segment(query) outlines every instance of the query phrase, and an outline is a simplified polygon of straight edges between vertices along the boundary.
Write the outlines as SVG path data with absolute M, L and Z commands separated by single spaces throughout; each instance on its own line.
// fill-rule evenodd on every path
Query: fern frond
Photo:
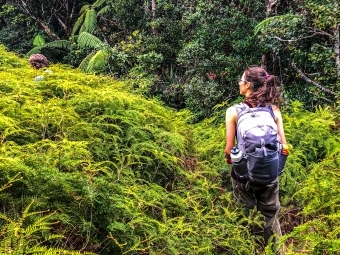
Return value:
M 34 199 L 32 199 L 31 203 L 27 205 L 23 212 L 22 213 L 22 217 L 24 220 L 27 216 L 29 212 L 30 207 L 31 207 L 34 202 Z
M 80 33 L 84 32 L 93 33 L 94 29 L 95 30 L 97 22 L 97 17 L 96 13 L 94 9 L 91 9 L 86 12 L 86 13 L 84 21 L 81 28 L 80 29 Z
M 71 42 L 67 40 L 59 40 L 51 42 L 45 44 L 43 47 L 44 48 L 60 48 L 70 50 L 72 49 Z
M 110 11 L 110 7 L 108 6 L 104 6 L 104 7 L 100 9 L 97 13 L 99 15 L 101 15 L 109 12 Z
M 91 9 L 91 5 L 89 4 L 82 6 L 82 8 L 81 8 L 79 13 L 81 14 L 85 14 L 87 11 Z
M 78 38 L 78 44 L 80 47 L 87 48 L 93 48 L 98 46 L 99 45 L 104 45 L 104 44 L 100 39 L 93 35 L 87 32 L 81 32 Z
M 106 66 L 108 62 L 108 55 L 105 51 L 101 50 L 100 50 L 96 52 L 96 53 L 90 60 L 87 67 L 87 72 L 91 73 L 94 72 L 102 71 Z
M 27 55 L 27 57 L 33 54 L 37 54 L 41 53 L 41 51 L 42 47 L 34 47 L 34 48 L 30 50 L 30 51 L 25 54 L 26 57 Z
M 87 70 L 87 69 L 89 62 L 96 53 L 96 51 L 94 51 L 92 52 L 82 60 L 83 61 L 79 64 L 78 68 L 83 71 L 86 72 Z
M 13 222 L 10 218 L 5 215 L 1 213 L 0 214 L 0 219 L 2 219 L 10 223 Z
M 85 13 L 82 13 L 78 18 L 75 23 L 72 29 L 72 35 L 74 36 L 77 32 L 78 31 L 79 31 L 84 21 L 85 17 Z
M 97 0 L 96 2 L 92 4 L 93 9 L 94 8 L 97 8 L 101 6 L 101 5 L 107 1 L 108 0 Z

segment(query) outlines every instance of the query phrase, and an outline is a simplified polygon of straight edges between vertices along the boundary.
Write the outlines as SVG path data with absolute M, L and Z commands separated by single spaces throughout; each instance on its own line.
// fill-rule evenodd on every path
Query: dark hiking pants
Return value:
M 280 207 L 279 196 L 279 185 L 278 178 L 271 183 L 265 186 L 256 186 L 249 183 L 245 184 L 237 181 L 232 178 L 233 193 L 235 200 L 240 203 L 248 209 L 253 209 L 256 205 L 258 210 L 265 216 L 264 239 L 267 244 L 270 237 L 275 234 L 282 237 L 281 231 L 280 224 L 277 217 L 279 212 Z

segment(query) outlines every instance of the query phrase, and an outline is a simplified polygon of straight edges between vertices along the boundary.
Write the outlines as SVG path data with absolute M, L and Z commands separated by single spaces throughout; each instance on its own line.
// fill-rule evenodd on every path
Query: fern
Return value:
M 83 61 L 79 64 L 78 68 L 83 71 L 87 71 L 87 70 L 89 63 L 91 60 L 96 54 L 96 52 L 94 51 L 92 52 L 82 60 Z
M 104 14 L 109 13 L 110 9 L 111 10 L 109 6 L 105 6 L 99 10 L 97 14 L 100 15 Z
M 97 17 L 96 13 L 94 9 L 88 9 L 86 13 L 84 19 L 84 21 L 79 31 L 80 35 L 82 32 L 86 32 L 92 34 L 96 27 L 96 23 Z
M 32 201 L 24 210 L 20 218 L 16 220 L 13 220 L 0 213 L 0 218 L 8 222 L 2 228 L 0 234 L 1 238 L 0 245 L 0 251 L 5 254 L 25 254 L 23 253 L 32 254 L 80 254 L 82 253 L 55 248 L 50 248 L 43 246 L 43 242 L 50 242 L 64 237 L 61 235 L 56 234 L 44 236 L 43 233 L 51 229 L 51 226 L 56 223 L 51 222 L 51 218 L 56 213 L 51 213 L 44 216 L 40 216 L 45 212 L 40 211 L 34 212 L 28 212 L 34 201 L 33 199 Z M 39 216 L 32 223 L 29 219 L 33 216 Z M 86 253 L 90 255 L 94 253 Z M 31 222 L 27 224 L 26 222 Z
M 89 9 L 90 11 L 91 5 L 83 5 L 81 9 L 80 10 L 80 14 L 74 25 L 72 30 L 72 34 L 73 36 L 80 30 L 85 19 L 86 14 Z
M 85 31 L 80 33 L 78 39 L 78 43 L 80 47 L 85 47 L 93 48 L 97 47 L 101 45 L 104 45 L 102 41 L 95 36 Z
M 45 48 L 60 48 L 68 50 L 71 50 L 72 49 L 71 42 L 66 40 L 57 40 L 59 41 L 55 41 L 47 43 L 42 47 Z
M 93 8 L 97 8 L 103 5 L 106 1 L 107 0 L 97 0 L 93 3 L 92 7 L 93 5 Z
M 139 253 L 158 254 L 253 254 L 262 252 L 261 237 L 252 235 L 252 231 L 262 227 L 263 220 L 255 210 L 247 212 L 235 205 L 228 185 L 229 177 L 222 185 L 221 172 L 229 175 L 230 167 L 226 165 L 223 156 L 225 137 L 224 110 L 216 113 L 215 117 L 193 125 L 189 124 L 193 115 L 188 111 L 174 112 L 157 100 L 150 100 L 129 89 L 127 85 L 110 77 L 85 74 L 76 69 L 58 64 L 49 66 L 53 74 L 31 69 L 26 61 L 0 47 L 0 93 L 0 129 L 1 133 L 0 154 L 0 178 L 2 211 L 0 222 L 1 235 L 0 244 L 7 249 L 12 242 L 21 243 L 34 254 L 54 254 L 77 254 L 83 249 L 97 251 L 103 254 L 135 254 Z M 338 246 L 336 237 L 339 232 L 337 211 L 338 207 L 339 131 L 336 124 L 340 114 L 331 108 L 321 108 L 314 112 L 303 111 L 299 102 L 294 102 L 282 111 L 287 139 L 294 147 L 288 158 L 284 175 L 280 177 L 281 188 L 280 192 L 283 210 L 287 207 L 300 209 L 303 222 L 287 238 L 283 237 L 280 244 L 287 247 L 291 255 L 309 251 L 316 254 L 331 253 Z M 88 61 L 100 50 L 112 54 L 112 48 L 100 44 Z M 34 82 L 34 77 L 41 74 L 45 76 L 44 81 Z M 51 215 L 40 208 L 58 212 Z M 22 212 L 22 204 L 30 207 Z M 141 77 L 135 75 L 135 83 Z M 33 196 L 37 203 L 31 204 Z M 80 251 L 71 251 L 75 246 Z M 322 226 L 322 219 L 327 223 Z
M 37 54 L 41 53 L 41 51 L 42 47 L 35 47 L 33 48 L 24 55 L 29 56 L 33 54 Z
M 95 72 L 99 72 L 104 70 L 108 63 L 108 57 L 109 55 L 104 50 L 100 50 L 96 52 L 88 62 L 88 64 L 86 70 L 86 71 L 90 73 Z

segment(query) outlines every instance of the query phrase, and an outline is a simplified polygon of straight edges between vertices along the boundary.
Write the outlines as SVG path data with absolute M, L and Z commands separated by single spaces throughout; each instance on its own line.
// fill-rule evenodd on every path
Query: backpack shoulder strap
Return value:
M 265 107 L 269 109 L 269 112 L 274 120 L 275 122 L 275 116 L 272 106 L 272 104 L 269 105 Z
M 246 104 L 242 102 L 237 104 L 236 103 L 235 107 L 237 111 L 238 117 L 240 116 L 240 113 L 248 109 L 250 109 L 250 107 Z

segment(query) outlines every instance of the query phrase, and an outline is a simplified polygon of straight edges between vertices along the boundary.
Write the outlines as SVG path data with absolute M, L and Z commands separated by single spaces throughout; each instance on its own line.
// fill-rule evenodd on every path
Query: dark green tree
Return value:
M 307 107 L 312 108 L 318 104 L 333 103 L 337 98 L 337 92 L 339 85 L 340 66 L 339 47 L 339 27 L 340 21 L 339 8 L 339 2 L 332 0 L 325 1 L 309 0 L 300 2 L 294 6 L 296 7 L 287 9 L 279 15 L 270 17 L 258 24 L 255 30 L 255 34 L 259 35 L 260 40 L 276 60 L 273 64 L 278 69 L 280 68 L 284 74 L 283 79 L 285 85 L 286 99 L 297 99 L 305 102 Z

